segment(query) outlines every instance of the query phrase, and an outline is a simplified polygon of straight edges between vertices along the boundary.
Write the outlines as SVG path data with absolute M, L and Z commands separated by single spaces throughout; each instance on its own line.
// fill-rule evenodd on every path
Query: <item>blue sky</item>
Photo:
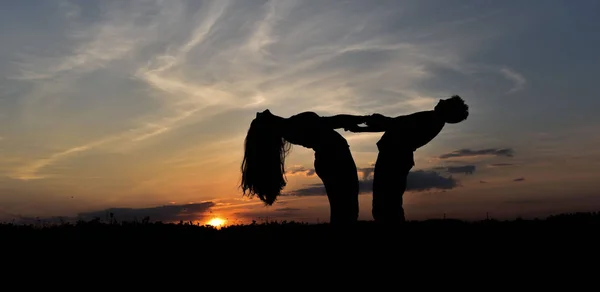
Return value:
M 311 169 L 313 152 L 296 146 L 288 159 L 289 181 L 286 191 L 291 193 L 271 208 L 243 197 L 237 188 L 244 135 L 256 112 L 269 108 L 273 113 L 286 117 L 302 111 L 314 111 L 321 115 L 379 113 L 392 116 L 432 109 L 438 99 L 460 94 L 470 106 L 469 120 L 457 125 L 448 125 L 435 140 L 417 151 L 412 188 L 406 195 L 407 218 L 420 219 L 448 216 L 471 219 L 484 217 L 486 212 L 498 217 L 541 216 L 555 212 L 598 210 L 597 191 L 600 163 L 596 84 L 600 69 L 598 22 L 599 1 L 224 1 L 12 1 L 4 3 L 0 19 L 0 219 L 104 214 L 107 209 L 118 208 L 123 217 L 148 212 L 162 219 L 206 220 L 217 215 L 239 223 L 260 217 L 316 222 L 328 219 L 328 204 Z M 349 142 L 364 181 L 365 194 L 361 196 L 361 219 L 370 220 L 369 168 L 377 156 L 375 144 L 381 133 L 355 134 L 342 132 Z M 462 149 L 470 150 L 448 158 L 439 158 Z

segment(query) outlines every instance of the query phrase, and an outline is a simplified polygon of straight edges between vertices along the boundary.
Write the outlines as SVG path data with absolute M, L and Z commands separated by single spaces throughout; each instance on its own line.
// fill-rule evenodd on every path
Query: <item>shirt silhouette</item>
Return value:
M 302 146 L 314 150 L 315 156 L 314 164 L 315 172 L 323 182 L 330 205 L 330 223 L 336 225 L 354 224 L 358 219 L 358 205 L 359 183 L 357 169 L 348 144 L 345 138 L 335 130 L 354 126 L 365 122 L 368 116 L 356 116 L 343 114 L 327 117 L 322 117 L 313 112 L 304 112 L 285 118 L 273 114 L 268 110 L 258 113 L 252 122 L 245 140 L 244 159 L 242 163 L 242 181 L 241 186 L 244 193 L 250 196 L 256 195 L 268 205 L 273 204 L 286 184 L 284 163 L 291 144 Z
M 406 189 L 407 177 L 414 164 L 414 151 L 432 141 L 441 131 L 447 123 L 454 124 L 464 121 L 468 116 L 468 107 L 460 96 L 455 95 L 450 98 L 440 100 L 433 110 L 417 112 L 412 114 L 394 117 L 387 117 L 380 114 L 372 114 L 366 122 L 367 127 L 354 126 L 345 129 L 354 132 L 385 132 L 377 143 L 378 154 L 373 174 L 373 191 L 372 214 L 375 221 L 386 223 L 399 223 L 405 221 L 403 202 L 403 195 Z

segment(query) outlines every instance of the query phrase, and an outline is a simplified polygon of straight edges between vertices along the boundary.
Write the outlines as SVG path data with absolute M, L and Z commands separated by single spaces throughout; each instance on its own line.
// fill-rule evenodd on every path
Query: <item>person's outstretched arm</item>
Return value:
M 394 122 L 395 118 L 388 117 L 377 113 L 373 113 L 366 122 L 366 125 L 370 128 L 377 129 L 377 131 L 385 131 L 392 126 L 393 121 Z
M 325 117 L 320 118 L 326 126 L 334 129 L 347 128 L 354 127 L 360 124 L 364 123 L 368 120 L 369 116 L 363 116 L 344 114 L 337 115 Z
M 374 132 L 384 132 L 385 130 L 386 129 L 376 127 L 372 127 L 368 126 L 363 127 L 356 125 L 355 125 L 351 127 L 344 128 L 345 131 L 349 131 L 355 133 Z
M 390 117 L 389 117 L 376 113 L 370 116 L 369 116 L 366 122 L 367 127 L 361 127 L 357 125 L 350 127 L 345 128 L 346 132 L 347 131 L 358 133 L 363 132 L 383 132 L 390 128 L 395 119 Z

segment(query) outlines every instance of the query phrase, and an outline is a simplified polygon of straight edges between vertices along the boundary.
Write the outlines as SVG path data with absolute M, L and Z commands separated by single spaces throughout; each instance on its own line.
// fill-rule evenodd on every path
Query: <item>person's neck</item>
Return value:
M 271 122 L 277 123 L 281 122 L 285 120 L 285 118 L 279 116 L 273 115 L 269 118 L 271 118 Z
M 433 111 L 435 117 L 439 120 L 445 124 L 446 123 L 446 119 L 442 112 L 436 110 L 432 110 L 432 113 Z

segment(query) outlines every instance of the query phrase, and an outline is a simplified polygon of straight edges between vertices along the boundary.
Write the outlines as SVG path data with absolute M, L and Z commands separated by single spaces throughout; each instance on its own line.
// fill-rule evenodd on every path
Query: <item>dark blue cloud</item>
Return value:
M 189 221 L 196 221 L 204 219 L 210 213 L 210 209 L 216 204 L 212 202 L 203 202 L 201 203 L 196 203 L 177 205 L 168 205 L 144 208 L 109 208 L 102 210 L 79 213 L 77 216 L 71 217 L 66 216 L 48 217 L 38 217 L 11 215 L 18 223 L 29 224 L 34 224 L 38 222 L 50 223 L 73 222 L 79 220 L 87 221 L 97 219 L 107 222 L 111 220 L 117 220 L 118 222 L 127 221 L 143 221 L 145 218 L 151 222 L 155 222 L 160 221 L 164 222 Z
M 211 207 L 215 206 L 215 203 L 211 202 L 205 202 L 201 203 L 197 203 L 180 205 L 169 205 L 146 208 L 113 208 L 97 211 L 79 213 L 77 217 L 87 220 L 95 218 L 99 218 L 104 219 L 112 213 L 117 220 L 123 221 L 140 220 L 146 217 L 153 221 L 177 221 L 182 220 L 184 221 L 197 220 L 205 216 L 205 213 L 209 211 Z
M 437 167 L 433 169 L 443 171 L 450 173 L 470 174 L 473 174 L 476 170 L 476 166 L 474 165 L 463 165 L 461 166 L 455 166 L 441 167 Z
M 444 154 L 439 156 L 440 159 L 454 158 L 457 157 L 467 157 L 487 155 L 511 157 L 515 154 L 512 148 L 489 148 L 487 149 L 474 150 L 472 149 L 462 149 L 454 151 L 453 152 Z
M 458 181 L 451 176 L 447 177 L 440 175 L 440 173 L 433 171 L 417 170 L 419 171 L 413 171 L 408 174 L 407 181 L 407 191 L 411 191 L 420 192 L 434 189 L 447 190 L 452 189 L 458 186 Z M 299 196 L 322 196 L 326 195 L 325 189 L 323 184 L 312 184 L 307 187 L 290 192 L 284 195 Z M 360 180 L 359 183 L 361 194 L 371 193 L 373 180 L 370 178 L 365 180 Z

